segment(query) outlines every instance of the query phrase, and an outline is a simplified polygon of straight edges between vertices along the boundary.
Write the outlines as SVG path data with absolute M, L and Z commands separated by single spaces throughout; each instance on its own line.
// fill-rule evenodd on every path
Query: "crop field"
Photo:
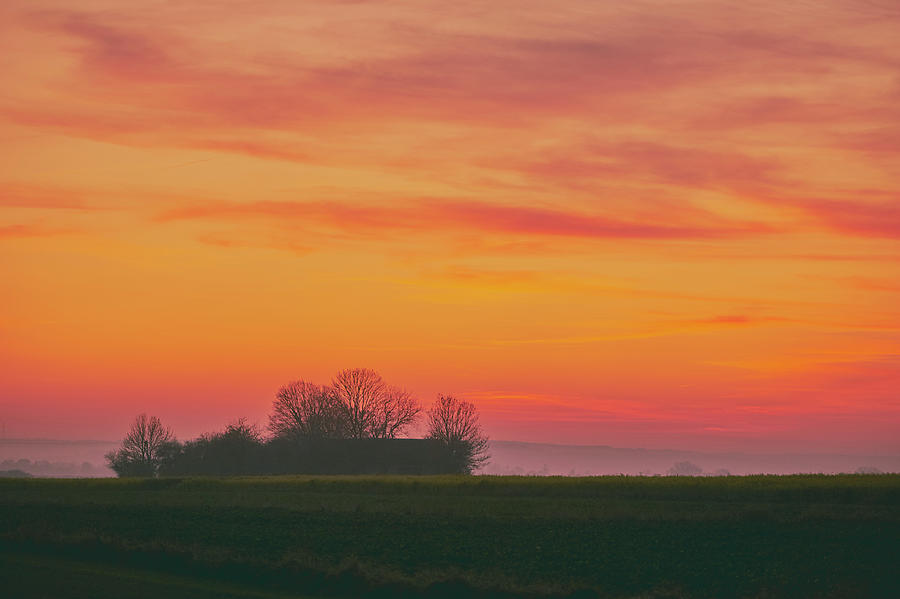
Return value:
M 115 479 L 0 479 L 0 576 L 11 597 L 139 597 L 492 597 L 640 597 L 655 598 L 900 597 L 900 475 L 693 477 L 306 477 Z

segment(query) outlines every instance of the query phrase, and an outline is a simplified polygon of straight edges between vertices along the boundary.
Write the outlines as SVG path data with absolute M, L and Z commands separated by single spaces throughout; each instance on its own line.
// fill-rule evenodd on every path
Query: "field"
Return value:
M 853 597 L 897 597 L 900 589 L 895 567 L 900 561 L 900 476 L 892 475 L 705 477 L 530 478 L 526 477 L 282 477 L 214 479 L 0 479 L 0 583 L 17 597 L 109 596 L 234 597 L 406 596 L 411 597 L 520 596 L 541 597 Z

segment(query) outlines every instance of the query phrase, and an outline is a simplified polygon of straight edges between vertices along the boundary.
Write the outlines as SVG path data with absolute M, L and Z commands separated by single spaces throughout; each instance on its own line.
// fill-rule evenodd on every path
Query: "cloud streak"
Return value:
M 891 201 L 876 202 L 829 199 L 808 199 L 786 200 L 792 204 L 832 229 L 843 233 L 867 237 L 896 239 L 900 237 L 900 193 L 897 198 Z
M 276 224 L 323 226 L 357 235 L 378 235 L 403 230 L 425 233 L 431 231 L 480 231 L 514 236 L 555 237 L 583 239 L 713 239 L 764 234 L 772 231 L 765 224 L 733 222 L 707 215 L 706 223 L 677 222 L 663 217 L 656 223 L 538 207 L 439 199 L 422 199 L 381 205 L 367 205 L 333 202 L 290 202 L 216 203 L 176 208 L 158 215 L 157 220 L 162 223 L 183 220 L 229 221 L 250 218 L 264 219 Z
M 0 208 L 30 208 L 54 210 L 88 210 L 93 209 L 82 192 L 69 189 L 48 187 L 40 185 L 31 185 L 0 183 Z
M 350 55 L 343 64 L 320 64 L 288 52 L 266 61 L 239 61 L 237 67 L 223 68 L 160 23 L 146 25 L 108 15 L 43 11 L 26 20 L 33 25 L 80 41 L 71 49 L 91 85 L 76 85 L 75 93 L 89 98 L 98 82 L 106 94 L 112 86 L 115 96 L 164 124 L 182 123 L 194 130 L 219 126 L 278 129 L 302 124 L 310 127 L 363 120 L 435 120 L 509 126 L 559 113 L 601 116 L 604 108 L 616 110 L 610 121 L 646 118 L 647 95 L 722 80 L 733 84 L 736 72 L 747 78 L 828 72 L 837 60 L 894 69 L 900 64 L 896 57 L 849 43 L 842 44 L 749 30 L 730 35 L 700 35 L 686 28 L 680 15 L 660 16 L 657 22 L 632 18 L 626 11 L 615 19 L 623 27 L 601 41 L 577 36 L 556 38 L 453 33 L 434 34 L 423 21 L 395 31 L 403 41 L 404 52 L 374 59 Z M 764 118 L 773 105 L 751 108 L 751 117 Z M 791 112 L 792 98 L 781 98 L 775 108 Z M 49 120 L 33 114 L 31 121 Z
M 72 229 L 52 228 L 37 225 L 17 224 L 11 225 L 0 225 L 0 240 L 18 239 L 25 238 L 39 238 L 52 237 L 71 233 Z

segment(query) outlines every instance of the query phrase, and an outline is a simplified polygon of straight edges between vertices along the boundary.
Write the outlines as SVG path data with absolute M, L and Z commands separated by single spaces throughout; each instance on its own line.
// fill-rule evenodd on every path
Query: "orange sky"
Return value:
M 588 444 L 709 449 L 900 452 L 900 37 L 900 6 L 886 0 L 824 0 L 820 2 L 523 1 L 463 2 L 9 1 L 0 5 L 0 423 L 7 436 L 118 438 L 141 410 L 157 414 L 185 439 L 244 415 L 263 424 L 275 389 L 294 377 L 326 382 L 341 367 L 371 367 L 428 403 L 440 391 L 475 400 L 493 438 Z

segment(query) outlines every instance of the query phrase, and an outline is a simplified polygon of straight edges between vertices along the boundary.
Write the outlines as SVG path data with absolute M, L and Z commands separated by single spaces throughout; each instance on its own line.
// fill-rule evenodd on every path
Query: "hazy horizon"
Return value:
M 582 445 L 547 444 L 516 441 L 493 440 L 490 445 L 491 461 L 479 473 L 499 475 L 548 475 L 581 476 L 620 474 L 635 475 L 666 475 L 678 463 L 689 462 L 701 470 L 702 475 L 788 474 L 809 473 L 900 472 L 900 454 L 891 455 L 788 453 L 702 452 L 674 448 L 656 449 Z M 8 439 L 0 439 L 0 470 L 22 469 L 37 476 L 115 476 L 106 466 L 103 454 L 118 447 L 119 441 L 82 440 Z M 19 460 L 29 460 L 31 464 L 13 464 Z
M 900 456 L 900 450 L 894 453 L 848 452 L 827 452 L 815 451 L 803 452 L 777 451 L 705 450 L 673 446 L 662 447 L 622 446 L 603 444 L 554 443 L 546 442 L 537 442 L 518 439 L 490 439 L 490 442 L 510 445 L 519 444 L 533 446 L 548 446 L 566 448 L 588 448 L 645 451 L 668 451 L 682 453 L 718 454 L 726 455 L 731 454 L 740 454 L 766 456 L 783 455 L 807 455 L 826 456 L 831 455 L 873 457 L 891 457 Z M 50 445 L 59 444 L 90 445 L 118 445 L 122 439 L 55 438 L 45 437 L 0 437 L 0 443 L 19 444 L 45 443 Z M 176 437 L 181 442 L 195 437 Z M 209 430 L 203 432 L 216 432 Z M 419 438 L 412 436 L 408 438 Z

